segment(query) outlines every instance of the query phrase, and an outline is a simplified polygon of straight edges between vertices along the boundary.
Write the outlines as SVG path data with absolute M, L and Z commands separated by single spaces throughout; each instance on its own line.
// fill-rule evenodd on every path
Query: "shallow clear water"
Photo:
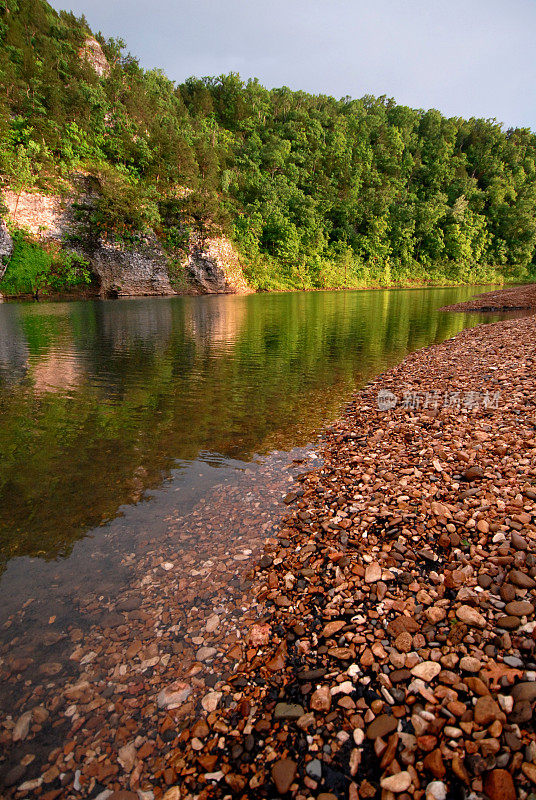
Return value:
M 68 556 L 75 543 L 90 532 L 94 542 L 98 542 L 98 527 L 171 475 L 175 502 L 185 503 L 206 485 L 207 473 L 229 477 L 238 465 L 274 450 L 286 450 L 309 443 L 323 424 L 333 418 L 355 387 L 401 359 L 409 351 L 449 337 L 483 317 L 438 312 L 440 306 L 470 297 L 474 288 L 332 292 L 186 298 L 152 298 L 98 302 L 0 305 L 0 569 L 20 557 L 51 559 Z

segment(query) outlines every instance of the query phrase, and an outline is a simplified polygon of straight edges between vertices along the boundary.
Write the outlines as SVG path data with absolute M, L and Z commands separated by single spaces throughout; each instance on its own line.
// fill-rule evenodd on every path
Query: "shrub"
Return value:
M 45 293 L 65 291 L 91 282 L 91 274 L 87 262 L 76 254 L 66 251 L 52 252 L 33 240 L 27 232 L 19 230 L 12 234 L 14 249 L 0 286 L 2 293 L 9 295 Z

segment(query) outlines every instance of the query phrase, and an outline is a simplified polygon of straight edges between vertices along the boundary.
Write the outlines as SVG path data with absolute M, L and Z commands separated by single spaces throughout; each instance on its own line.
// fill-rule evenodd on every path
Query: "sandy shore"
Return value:
M 532 309 L 536 309 L 536 283 L 483 293 L 478 295 L 468 301 L 443 307 L 443 311 L 480 311 L 491 312 L 515 310 Z
M 341 419 L 326 431 L 321 448 L 323 465 L 289 483 L 289 474 L 271 482 L 271 492 L 283 489 L 290 511 L 283 524 L 274 525 L 272 496 L 262 506 L 252 494 L 220 498 L 216 523 L 213 509 L 202 505 L 190 519 L 170 520 L 170 540 L 175 544 L 177 526 L 193 541 L 203 542 L 209 524 L 225 533 L 221 549 L 200 567 L 177 552 L 149 552 L 131 589 L 112 607 L 88 594 L 86 608 L 102 616 L 98 625 L 67 633 L 71 667 L 65 683 L 54 685 L 54 658 L 49 659 L 38 684 L 24 676 L 31 667 L 13 646 L 2 662 L 2 678 L 18 698 L 2 723 L 1 742 L 9 757 L 2 775 L 9 796 L 114 800 L 178 800 L 184 798 L 362 798 L 444 800 L 472 791 L 496 800 L 528 797 L 536 785 L 536 736 L 532 722 L 536 690 L 535 617 L 536 583 L 536 318 L 530 317 L 468 329 L 447 342 L 417 352 L 358 392 Z M 265 534 L 264 554 L 255 550 Z

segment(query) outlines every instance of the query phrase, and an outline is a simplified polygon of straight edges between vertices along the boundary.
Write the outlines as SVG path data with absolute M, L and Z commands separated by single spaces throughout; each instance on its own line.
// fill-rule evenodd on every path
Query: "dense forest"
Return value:
M 244 256 L 248 280 L 258 289 L 350 286 L 401 281 L 473 281 L 487 277 L 525 279 L 536 266 L 536 135 L 528 129 L 505 129 L 495 120 L 446 118 L 435 110 L 413 110 L 386 98 L 339 99 L 282 88 L 267 90 L 256 80 L 243 81 L 236 73 L 214 78 L 190 78 L 178 86 L 158 70 L 144 71 L 120 41 L 96 36 L 110 65 L 100 77 L 84 55 L 86 38 L 92 35 L 86 21 L 66 12 L 57 13 L 43 0 L 0 0 L 0 172 L 3 183 L 17 190 L 37 186 L 54 192 L 69 191 L 71 176 L 78 170 L 96 176 L 100 199 L 89 222 L 93 229 L 127 240 L 141 231 L 154 230 L 167 247 L 181 249 L 193 228 L 203 234 L 219 229 L 230 236 Z

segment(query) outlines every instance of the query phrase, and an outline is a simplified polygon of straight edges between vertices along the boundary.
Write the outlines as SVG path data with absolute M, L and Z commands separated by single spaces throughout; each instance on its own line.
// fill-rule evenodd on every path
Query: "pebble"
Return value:
M 406 771 L 402 771 L 391 776 L 385 777 L 381 779 L 380 784 L 383 789 L 398 794 L 407 791 L 411 785 L 412 781 L 410 774 Z
M 271 769 L 272 778 L 279 794 L 285 794 L 290 788 L 295 778 L 297 770 L 297 764 L 292 760 L 287 758 L 276 761 L 273 765 Z
M 371 739 L 382 738 L 396 730 L 398 726 L 398 722 L 396 718 L 385 714 L 382 714 L 373 720 L 368 727 L 366 732 L 367 738 Z
M 321 761 L 317 759 L 314 759 L 306 764 L 306 772 L 308 776 L 315 780 L 320 781 L 322 774 L 322 765 Z
M 438 781 L 431 781 L 426 787 L 426 793 L 425 791 L 426 800 L 446 800 L 447 796 L 447 788 L 444 782 Z
M 456 611 L 456 615 L 460 621 L 470 626 L 481 628 L 486 628 L 486 620 L 484 616 L 473 607 L 466 605 L 461 605 Z
M 382 570 L 380 566 L 377 562 L 373 562 L 367 566 L 365 572 L 365 582 L 371 584 L 380 581 L 382 577 Z
M 473 657 L 465 656 L 460 659 L 459 665 L 462 671 L 473 673 L 478 673 L 480 670 L 482 665 L 480 661 Z
M 12 736 L 13 741 L 16 742 L 23 740 L 28 736 L 30 725 L 32 718 L 32 711 L 27 711 L 20 716 L 15 725 L 13 729 Z
M 331 694 L 329 686 L 323 686 L 317 688 L 313 693 L 311 697 L 310 704 L 311 709 L 318 711 L 329 711 L 331 707 Z
M 513 780 L 511 774 L 505 769 L 494 769 L 487 773 L 484 778 L 483 788 L 486 795 L 492 800 L 516 800 L 516 792 Z
M 441 665 L 436 662 L 429 661 L 418 664 L 411 669 L 411 673 L 416 677 L 427 682 L 432 681 L 441 671 Z
M 507 615 L 516 616 L 514 617 L 531 616 L 534 612 L 534 605 L 526 601 L 512 601 L 505 606 L 505 611 Z
M 274 715 L 274 720 L 279 720 L 283 719 L 290 720 L 297 720 L 305 714 L 303 706 L 296 704 L 279 703 L 275 706 Z
M 213 712 L 218 706 L 221 699 L 223 695 L 222 692 L 211 692 L 206 695 L 202 698 L 201 704 L 204 710 L 208 712 Z

